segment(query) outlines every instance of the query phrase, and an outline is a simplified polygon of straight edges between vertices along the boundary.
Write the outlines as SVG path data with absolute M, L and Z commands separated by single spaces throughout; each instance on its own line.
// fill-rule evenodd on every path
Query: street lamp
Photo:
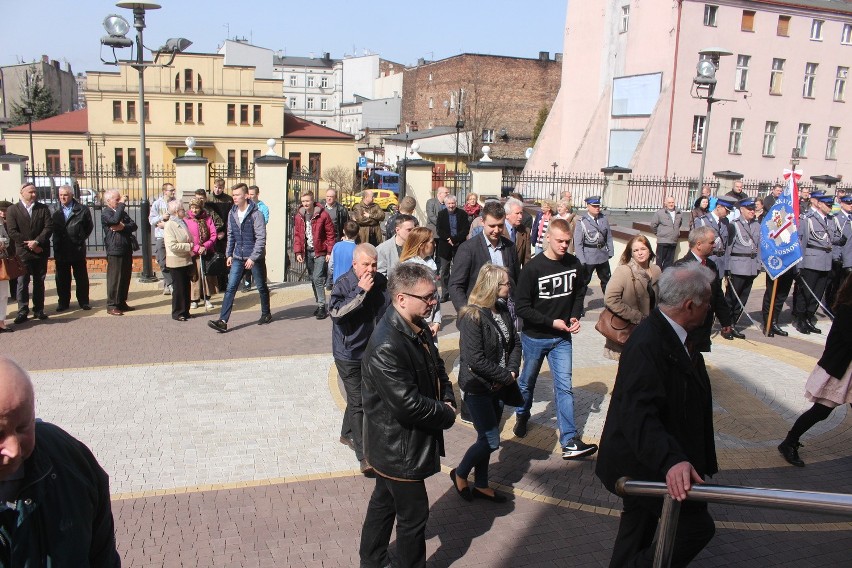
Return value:
M 723 100 L 714 97 L 717 80 L 715 75 L 719 68 L 719 64 L 721 56 L 729 56 L 733 53 L 722 48 L 715 47 L 699 50 L 700 59 L 696 68 L 696 75 L 693 81 L 695 88 L 694 98 L 706 100 L 707 109 L 703 133 L 702 154 L 699 178 L 699 188 L 704 182 L 704 175 L 709 134 L 712 104 Z
M 162 47 L 156 51 L 150 50 L 154 56 L 154 63 L 145 63 L 144 58 L 143 29 L 145 28 L 145 12 L 161 8 L 159 4 L 151 2 L 121 1 L 116 3 L 116 7 L 133 10 L 134 26 L 136 30 L 136 60 L 118 60 L 114 50 L 133 46 L 133 41 L 125 36 L 130 30 L 130 25 L 126 19 L 119 15 L 110 15 L 105 18 L 103 24 L 108 35 L 101 38 L 101 44 L 113 49 L 113 61 L 101 59 L 105 64 L 120 65 L 127 65 L 137 70 L 139 82 L 138 103 L 140 137 L 141 187 L 142 191 L 141 210 L 142 217 L 141 232 L 142 271 L 139 281 L 144 282 L 156 282 L 151 259 L 152 250 L 151 243 L 151 227 L 147 221 L 150 209 L 147 186 L 147 172 L 148 166 L 146 152 L 145 124 L 144 71 L 146 67 L 169 67 L 178 53 L 183 51 L 193 43 L 184 38 L 172 38 Z M 164 55 L 171 55 L 165 64 L 157 64 L 159 56 Z
M 455 158 L 454 175 L 454 191 L 457 192 L 458 188 L 458 177 L 459 155 L 459 145 L 460 131 L 465 127 L 465 121 L 462 119 L 458 119 L 455 126 L 457 131 L 456 136 Z
M 34 151 L 33 140 L 32 125 L 34 110 L 30 107 L 24 107 L 22 110 L 23 114 L 27 117 L 28 125 L 29 138 L 30 154 L 30 162 L 29 169 L 32 176 L 34 176 L 35 165 L 34 158 Z M 32 177 L 31 182 L 33 183 L 36 181 Z

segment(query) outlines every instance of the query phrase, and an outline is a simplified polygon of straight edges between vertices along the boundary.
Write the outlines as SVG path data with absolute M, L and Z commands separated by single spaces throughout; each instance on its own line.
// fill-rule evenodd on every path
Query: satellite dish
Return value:
M 533 148 L 530 147 L 526 149 L 525 154 L 526 159 L 529 160 L 531 157 L 533 153 Z

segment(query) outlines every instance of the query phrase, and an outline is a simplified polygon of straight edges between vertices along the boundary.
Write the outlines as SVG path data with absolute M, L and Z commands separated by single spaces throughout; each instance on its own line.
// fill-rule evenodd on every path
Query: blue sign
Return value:
M 358 169 L 361 170 L 366 170 L 367 168 L 367 158 L 364 156 L 362 156 L 358 158 Z
M 773 206 L 766 214 L 761 229 L 761 261 L 771 279 L 776 279 L 802 260 L 802 253 L 793 206 L 794 199 L 798 199 L 798 189 L 796 183 L 796 174 L 788 176 L 786 187 Z

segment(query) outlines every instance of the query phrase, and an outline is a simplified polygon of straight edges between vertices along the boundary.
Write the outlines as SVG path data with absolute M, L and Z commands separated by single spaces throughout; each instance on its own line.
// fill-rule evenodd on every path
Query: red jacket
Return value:
M 315 257 L 325 256 L 331 253 L 335 240 L 334 226 L 330 217 L 322 205 L 314 203 L 311 219 L 314 253 Z M 295 216 L 294 225 L 294 254 L 304 254 L 306 246 L 306 237 L 305 230 L 307 209 L 301 206 Z

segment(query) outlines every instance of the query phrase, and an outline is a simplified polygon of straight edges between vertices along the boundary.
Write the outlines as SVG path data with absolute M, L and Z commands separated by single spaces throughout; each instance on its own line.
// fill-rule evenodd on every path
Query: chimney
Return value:
M 561 53 L 555 53 L 554 56 L 554 60 L 558 62 L 561 62 L 563 59 L 563 54 Z
M 549 52 L 545 51 L 540 51 L 539 54 L 539 60 L 542 61 L 548 61 L 549 59 Z
M 324 52 L 323 55 L 323 60 L 326 61 L 330 61 L 330 53 L 328 52 Z
M 421 66 L 425 65 L 425 58 L 418 58 L 417 62 L 417 66 Z
M 60 70 L 60 66 L 58 61 L 56 60 L 52 60 L 51 63 L 53 66 L 57 71 Z

